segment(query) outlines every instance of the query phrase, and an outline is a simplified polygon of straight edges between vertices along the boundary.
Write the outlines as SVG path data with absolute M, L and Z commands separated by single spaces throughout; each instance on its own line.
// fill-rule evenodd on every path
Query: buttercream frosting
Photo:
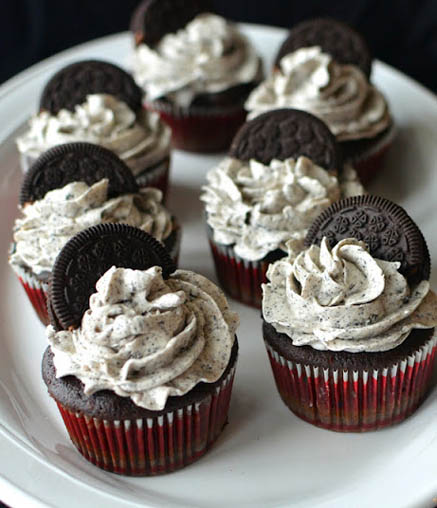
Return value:
M 156 266 L 144 271 L 112 267 L 99 280 L 96 285 L 97 292 L 90 297 L 90 305 L 83 317 L 80 328 L 69 331 L 56 331 L 50 325 L 47 329 L 48 340 L 53 351 L 57 377 L 73 375 L 83 381 L 85 394 L 90 395 L 100 390 L 108 389 L 123 397 L 129 397 L 136 405 L 152 410 L 164 409 L 168 397 L 184 395 L 200 382 L 212 383 L 218 380 L 228 365 L 237 327 L 239 322 L 237 314 L 229 309 L 225 296 L 219 288 L 202 276 L 188 271 L 178 270 L 167 279 L 163 280 L 161 268 Z
M 215 242 L 226 245 L 235 244 L 234 248 L 237 255 L 250 261 L 260 260 L 270 252 L 279 248 L 286 252 L 286 242 L 293 238 L 295 249 L 301 248 L 308 229 L 316 217 L 326 208 L 341 197 L 365 193 L 354 170 L 348 166 L 341 184 L 338 179 L 303 155 L 296 160 L 291 158 L 284 161 L 272 160 L 268 166 L 254 160 L 247 162 L 228 157 L 207 173 L 207 184 L 203 188 L 201 200 L 205 202 L 208 224 L 213 230 Z
M 383 96 L 367 79 L 363 72 L 357 66 L 340 64 L 323 52 L 319 46 L 299 49 L 283 57 L 280 62 L 280 68 L 253 90 L 245 104 L 250 119 L 266 111 L 287 107 L 308 111 L 324 121 L 339 141 L 374 137 L 389 126 L 390 120 L 388 106 Z
M 29 268 L 38 275 L 51 270 L 57 255 L 68 240 L 83 229 L 102 223 L 123 223 L 140 228 L 161 241 L 165 240 L 170 234 L 173 228 L 171 215 L 161 203 L 162 195 L 160 190 L 153 188 L 145 188 L 134 194 L 126 194 L 111 199 L 107 199 L 108 179 L 104 179 L 90 186 L 83 182 L 72 182 L 62 188 L 49 191 L 43 199 L 22 206 L 22 217 L 16 219 L 14 227 L 14 250 L 10 257 L 10 264 Z
M 142 168 L 151 167 L 167 157 L 170 150 L 171 132 L 169 127 L 161 121 L 157 113 L 149 112 L 144 109 L 137 114 L 130 109 L 126 103 L 109 94 L 89 94 L 84 103 L 76 105 L 74 111 L 62 109 L 55 116 L 46 111 L 42 111 L 29 119 L 29 130 L 17 139 L 17 145 L 20 153 L 36 158 L 45 151 L 57 145 L 73 142 L 87 142 L 100 145 L 114 152 L 128 164 L 138 157 L 144 158 L 144 164 Z M 131 170 L 142 170 L 133 163 Z
M 279 332 L 288 335 L 295 346 L 309 346 L 319 350 L 358 352 L 380 352 L 395 348 L 405 340 L 413 328 L 432 328 L 437 325 L 437 295 L 430 290 L 429 281 L 424 280 L 412 287 L 399 271 L 400 263 L 381 260 L 372 257 L 364 243 L 355 239 L 340 240 L 331 250 L 325 237 L 319 246 L 313 245 L 296 256 L 286 257 L 270 265 L 267 272 L 268 283 L 263 285 L 263 301 L 262 306 L 264 319 Z
M 132 60 L 133 73 L 137 82 L 145 91 L 147 100 L 151 101 L 163 97 L 182 107 L 188 107 L 196 95 L 207 93 L 217 93 L 239 84 L 248 83 L 256 79 L 260 70 L 259 58 L 247 38 L 238 31 L 235 25 L 214 14 L 204 13 L 197 16 L 179 31 L 165 35 L 156 46 L 152 48 L 144 44 L 137 45 Z

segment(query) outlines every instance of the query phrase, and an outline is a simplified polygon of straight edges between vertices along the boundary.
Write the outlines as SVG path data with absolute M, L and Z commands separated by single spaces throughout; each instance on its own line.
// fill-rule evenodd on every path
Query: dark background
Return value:
M 356 27 L 366 37 L 374 56 L 400 69 L 437 93 L 437 0 L 235 0 L 212 0 L 218 13 L 233 20 L 289 27 L 302 20 L 317 16 L 331 16 L 347 22 Z M 74 45 L 98 37 L 128 29 L 131 12 L 139 0 L 0 0 L 0 83 L 33 63 Z

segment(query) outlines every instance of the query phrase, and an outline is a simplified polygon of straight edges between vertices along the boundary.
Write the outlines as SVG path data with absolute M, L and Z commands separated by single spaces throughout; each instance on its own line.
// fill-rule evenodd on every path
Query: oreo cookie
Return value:
M 166 249 L 154 238 L 140 229 L 123 224 L 104 223 L 84 230 L 70 239 L 60 252 L 54 264 L 50 281 L 49 304 L 53 327 L 65 329 L 79 327 L 83 315 L 89 306 L 89 298 L 95 291 L 95 286 L 100 277 L 112 266 L 143 270 L 157 265 L 163 268 L 163 277 L 167 278 L 176 268 Z
M 241 127 L 234 138 L 230 148 L 229 155 L 243 161 L 254 159 L 264 164 L 269 164 L 272 159 L 284 160 L 288 158 L 297 158 L 304 155 L 326 170 L 338 170 L 341 166 L 341 158 L 335 137 L 322 121 L 309 113 L 300 110 L 290 109 L 278 109 L 261 114 Z
M 89 143 L 79 142 L 65 144 L 56 146 L 43 153 L 35 162 L 25 176 L 22 185 L 19 200 L 21 205 L 41 199 L 51 190 L 63 187 L 69 183 L 77 181 L 82 181 L 91 185 L 106 177 L 109 181 L 108 190 L 108 198 L 127 193 L 133 193 L 138 192 L 138 185 L 130 169 L 117 155 L 105 148 Z
M 74 111 L 75 106 L 84 103 L 89 94 L 107 94 L 112 95 L 124 102 L 135 112 L 142 108 L 142 91 L 129 74 L 120 68 L 107 62 L 94 60 L 84 60 L 69 65 L 63 68 L 52 77 L 43 89 L 40 101 L 40 110 L 45 110 L 55 115 L 62 109 Z
M 206 12 L 212 12 L 212 2 L 208 0 L 144 0 L 136 9 L 133 14 L 131 20 L 130 29 L 134 34 L 136 46 L 143 43 L 150 47 L 155 46 L 166 34 L 175 32 L 183 28 L 193 19 L 199 14 Z
M 322 51 L 329 54 L 338 62 L 342 64 L 350 64 L 359 67 L 369 79 L 371 71 L 372 58 L 368 47 L 364 39 L 358 32 L 348 25 L 339 21 L 327 18 L 317 18 L 300 23 L 291 29 L 287 38 L 280 48 L 274 64 L 279 68 L 279 62 L 284 56 L 301 48 L 315 46 L 321 47 Z
M 322 238 L 326 237 L 331 247 L 344 238 L 355 238 L 366 243 L 372 256 L 376 258 L 393 262 L 398 260 L 401 264 L 399 271 L 413 284 L 425 279 L 429 279 L 430 273 L 430 255 L 424 237 L 419 229 L 403 208 L 388 200 L 380 197 L 369 195 L 349 197 L 334 203 L 317 217 L 308 232 L 305 241 L 305 246 L 308 247 L 312 244 L 320 244 Z

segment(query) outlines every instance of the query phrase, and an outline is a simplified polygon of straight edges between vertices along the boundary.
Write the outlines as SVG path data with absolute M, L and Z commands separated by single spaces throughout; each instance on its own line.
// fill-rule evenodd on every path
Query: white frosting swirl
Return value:
M 90 307 L 84 314 L 80 328 L 70 331 L 57 332 L 50 326 L 46 329 L 54 356 L 57 377 L 73 375 L 83 381 L 85 394 L 90 395 L 100 390 L 108 389 L 123 397 L 129 397 L 136 405 L 152 410 L 164 409 L 168 397 L 184 395 L 200 382 L 212 383 L 218 380 L 228 365 L 237 327 L 239 322 L 237 314 L 230 311 L 224 294 L 212 283 L 202 276 L 188 271 L 178 270 L 165 281 L 162 276 L 162 269 L 156 266 L 144 271 L 112 267 L 99 280 L 96 285 L 97 292 L 90 297 Z
M 139 157 L 144 158 L 143 168 L 153 166 L 168 156 L 170 150 L 171 132 L 168 126 L 161 121 L 158 114 L 144 110 L 140 111 L 137 115 L 123 102 L 111 95 L 103 94 L 93 94 L 88 96 L 83 104 L 76 105 L 74 112 L 64 109 L 60 110 L 58 114 L 52 116 L 48 111 L 43 111 L 32 117 L 29 121 L 29 130 L 17 139 L 17 145 L 20 152 L 35 159 L 45 151 L 57 145 L 73 142 L 87 142 L 100 145 L 114 152 L 129 165 L 133 171 L 140 169 L 134 162 Z
M 147 100 L 152 101 L 164 96 L 172 102 L 182 107 L 189 106 L 197 94 L 221 92 L 235 85 L 252 82 L 260 72 L 259 59 L 248 39 L 239 32 L 235 25 L 216 15 L 205 13 L 197 16 L 179 31 L 165 35 L 155 47 L 151 48 L 141 43 L 135 50 L 132 63 L 134 76 L 137 82 L 145 91 Z
M 227 245 L 235 244 L 235 251 L 238 256 L 251 261 L 262 259 L 270 252 L 278 248 L 286 251 L 285 243 L 292 238 L 296 249 L 302 248 L 308 228 L 319 214 L 332 203 L 341 197 L 341 189 L 337 178 L 305 157 L 299 157 L 297 161 L 291 158 L 284 161 L 274 160 L 267 166 L 254 160 L 247 162 L 227 157 L 219 165 L 208 172 L 207 177 L 208 182 L 200 199 L 206 203 L 207 221 L 214 233 L 214 242 Z M 363 194 L 364 190 L 357 179 L 355 171 L 349 168 L 345 173 L 348 180 L 343 181 L 346 195 Z
M 323 53 L 319 46 L 302 48 L 283 57 L 280 62 L 280 68 L 269 78 L 263 82 L 250 94 L 245 106 L 250 113 L 248 118 L 252 118 L 266 111 L 287 107 L 308 111 L 324 121 L 339 141 L 373 137 L 390 125 L 390 117 L 387 104 L 381 93 L 369 83 L 365 75 L 358 67 L 351 65 L 342 65 L 333 60 L 330 55 Z
M 309 345 L 315 349 L 323 350 L 357 352 L 378 352 L 393 349 L 404 341 L 413 328 L 432 328 L 437 325 L 437 296 L 429 288 L 429 281 L 425 280 L 411 289 L 403 275 L 398 272 L 400 262 L 389 262 L 373 258 L 364 243 L 354 239 L 345 239 L 336 244 L 331 251 L 325 237 L 320 247 L 313 245 L 295 258 L 284 258 L 270 265 L 267 273 L 268 283 L 263 285 L 263 315 L 265 320 L 273 325 L 277 332 L 287 334 L 295 346 Z
M 83 182 L 72 182 L 62 188 L 49 191 L 43 199 L 25 205 L 22 209 L 23 217 L 16 219 L 14 227 L 14 236 L 15 248 L 10 257 L 10 264 L 29 268 L 38 275 L 51 270 L 57 255 L 68 240 L 83 229 L 103 223 L 123 223 L 140 228 L 161 241 L 165 240 L 173 229 L 171 216 L 161 203 L 162 193 L 157 188 L 143 188 L 136 194 L 126 194 L 111 199 L 107 199 L 108 180 L 104 179 L 90 186 Z

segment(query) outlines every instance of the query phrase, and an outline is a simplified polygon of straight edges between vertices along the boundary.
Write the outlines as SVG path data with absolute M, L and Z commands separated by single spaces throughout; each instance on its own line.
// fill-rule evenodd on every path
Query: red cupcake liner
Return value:
M 350 163 L 356 171 L 361 182 L 364 185 L 368 184 L 382 169 L 386 155 L 389 150 L 396 135 L 396 128 L 392 125 L 391 127 L 383 138 L 373 148 L 363 155 L 346 161 Z
M 48 314 L 46 302 L 48 290 L 48 283 L 40 281 L 36 276 L 17 266 L 12 266 L 29 299 L 40 321 L 46 326 L 50 323 L 50 320 Z
M 249 261 L 240 257 L 236 254 L 232 245 L 229 246 L 215 243 L 210 236 L 209 242 L 215 265 L 217 277 L 223 290 L 233 298 L 241 302 L 261 309 L 262 295 L 261 283 L 267 283 L 266 274 L 268 267 L 276 258 L 272 261 L 265 261 L 265 258 L 258 261 Z
M 157 188 L 162 191 L 163 195 L 162 203 L 165 203 L 167 198 L 168 190 L 170 167 L 170 157 L 168 157 L 153 168 L 145 171 L 135 176 L 137 184 L 140 188 L 147 187 L 152 187 Z
M 170 411 L 162 415 L 150 418 L 128 419 L 110 421 L 89 417 L 85 414 L 72 412 L 57 401 L 57 404 L 71 440 L 83 457 L 98 467 L 110 472 L 134 476 L 150 476 L 172 472 L 188 465 L 202 457 L 216 440 L 227 422 L 235 368 L 233 367 L 226 378 L 215 389 L 212 395 L 207 395 L 203 400 L 174 411 Z
M 362 432 L 376 430 L 399 423 L 413 413 L 423 400 L 430 384 L 437 347 L 437 338 L 433 337 L 414 353 L 387 368 L 364 371 L 326 369 L 293 362 L 283 357 L 268 344 L 266 346 L 277 388 L 282 399 L 292 412 L 305 421 L 326 429 L 344 432 Z
M 169 105 L 157 101 L 145 104 L 146 109 L 159 113 L 161 119 L 172 129 L 172 145 L 176 148 L 187 151 L 203 153 L 216 152 L 225 150 L 229 147 L 234 136 L 239 128 L 245 121 L 247 114 L 243 106 L 226 110 L 222 112 L 210 111 L 206 108 L 177 109 L 177 111 Z

